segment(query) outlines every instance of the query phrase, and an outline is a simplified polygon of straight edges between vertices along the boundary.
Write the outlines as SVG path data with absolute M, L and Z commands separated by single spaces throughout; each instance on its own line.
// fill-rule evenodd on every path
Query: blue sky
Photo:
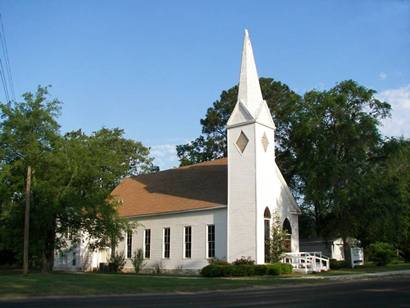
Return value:
M 393 116 L 383 127 L 384 134 L 410 136 L 410 1 L 400 1 L 210 1 L 56 1 L 0 0 L 0 9 L 5 27 L 16 95 L 33 90 L 39 85 L 52 85 L 51 94 L 64 102 L 60 123 L 63 132 L 80 128 L 90 133 L 102 127 L 120 127 L 125 129 L 127 137 L 138 140 L 151 147 L 161 169 L 176 166 L 175 145 L 187 142 L 198 136 L 201 130 L 199 120 L 223 89 L 227 89 L 238 82 L 243 33 L 244 27 L 249 29 L 260 76 L 269 77 L 282 81 L 301 94 L 310 89 L 327 89 L 344 79 L 353 79 L 378 91 L 378 95 L 393 105 Z M 0 89 L 0 100 L 4 101 L 4 94 Z

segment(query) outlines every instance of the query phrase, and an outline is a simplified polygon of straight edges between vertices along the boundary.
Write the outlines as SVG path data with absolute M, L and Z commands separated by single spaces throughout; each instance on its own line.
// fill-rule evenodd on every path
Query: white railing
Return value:
M 296 253 L 286 253 L 282 258 L 281 262 L 291 264 L 295 272 L 302 272 L 306 273 L 326 271 L 330 270 L 329 257 L 323 256 L 321 252 L 298 252 Z

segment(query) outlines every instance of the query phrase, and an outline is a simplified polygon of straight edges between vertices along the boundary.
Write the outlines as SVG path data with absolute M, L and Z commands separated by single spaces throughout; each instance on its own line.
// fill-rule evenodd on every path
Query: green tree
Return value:
M 202 135 L 193 141 L 182 145 L 177 145 L 177 152 L 181 165 L 187 165 L 224 157 L 226 154 L 226 124 L 232 112 L 237 101 L 238 90 L 238 86 L 234 86 L 228 90 L 221 93 L 220 99 L 214 102 L 212 106 L 208 109 L 204 118 L 200 120 L 202 127 Z M 294 188 L 295 175 L 292 153 L 289 147 L 289 138 L 292 127 L 292 119 L 300 103 L 300 96 L 291 90 L 287 85 L 269 78 L 260 78 L 261 91 L 271 111 L 276 127 L 276 133 L 275 131 L 277 163 L 283 172 L 286 179 Z
M 62 137 L 59 133 L 56 118 L 60 109 L 60 102 L 47 100 L 47 88 L 39 88 L 35 96 L 29 93 L 24 95 L 25 101 L 21 103 L 1 104 L 2 118 L 0 125 L 0 150 L 3 154 L 0 161 L 2 173 L 0 177 L 0 220 L 1 230 L 0 241 L 3 248 L 12 249 L 21 260 L 21 242 L 23 226 L 24 180 L 26 166 L 29 162 L 34 170 L 32 188 L 32 209 L 30 215 L 30 258 L 32 266 L 40 266 L 47 271 L 52 268 L 54 251 L 65 246 L 67 238 L 74 240 L 82 232 L 93 238 L 95 247 L 104 247 L 114 245 L 129 227 L 128 222 L 119 216 L 117 211 L 118 203 L 110 197 L 110 193 L 123 177 L 159 170 L 152 163 L 153 159 L 149 155 L 149 150 L 140 143 L 123 137 L 123 131 L 119 129 L 102 129 L 88 136 L 80 130 L 68 133 Z
M 272 220 L 271 231 L 271 237 L 268 241 L 269 253 L 270 262 L 273 263 L 280 262 L 281 258 L 286 250 L 286 244 L 288 240 L 290 235 L 282 227 L 280 217 L 278 213 L 274 213 Z
M 367 186 L 366 175 L 371 166 L 373 153 L 382 145 L 382 138 L 378 128 L 380 120 L 390 115 L 390 105 L 380 101 L 374 97 L 375 91 L 359 85 L 352 80 L 344 81 L 327 91 L 309 91 L 304 96 L 301 107 L 297 112 L 290 137 L 291 145 L 296 157 L 295 163 L 303 194 L 305 207 L 313 213 L 317 233 L 322 235 L 339 236 L 345 239 L 356 234 L 358 218 L 357 207 L 363 187 Z
M 366 247 L 370 244 L 380 241 L 389 243 L 399 250 L 402 255 L 406 260 L 410 260 L 410 140 L 401 138 L 388 138 L 374 156 L 372 165 L 370 170 L 368 170 L 366 180 L 367 186 L 362 187 L 361 198 L 357 208 L 357 213 L 361 213 L 356 237 L 361 240 L 362 244 Z

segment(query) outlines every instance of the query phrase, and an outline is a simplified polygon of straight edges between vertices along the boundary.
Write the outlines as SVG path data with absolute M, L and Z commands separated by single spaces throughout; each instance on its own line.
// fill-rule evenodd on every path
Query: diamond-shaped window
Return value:
M 268 148 L 269 144 L 269 141 L 267 137 L 265 131 L 262 138 L 262 144 L 265 151 L 266 152 Z
M 236 144 L 239 150 L 243 153 L 249 141 L 249 140 L 245 134 L 241 131 L 241 132 L 236 142 Z

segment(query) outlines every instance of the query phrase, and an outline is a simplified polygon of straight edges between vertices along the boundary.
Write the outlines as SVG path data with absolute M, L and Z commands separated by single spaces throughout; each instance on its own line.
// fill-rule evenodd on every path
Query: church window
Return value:
M 265 131 L 262 138 L 262 143 L 265 153 L 267 150 L 269 145 L 269 141 L 267 137 Z
M 76 253 L 75 250 L 72 254 L 72 266 L 76 266 Z
M 283 230 L 285 230 L 286 231 L 288 236 L 285 242 L 285 248 L 286 252 L 291 252 L 291 240 L 292 230 L 290 222 L 288 219 L 289 218 L 286 218 L 283 223 Z
M 145 231 L 144 240 L 144 257 L 147 259 L 151 258 L 150 257 L 151 238 L 151 231 L 150 229 L 146 229 Z
M 264 247 L 265 251 L 265 263 L 269 263 L 270 261 L 270 231 L 270 223 L 271 215 L 270 211 L 268 207 L 266 207 L 264 213 L 264 239 L 265 243 Z
M 164 239 L 163 246 L 163 257 L 166 258 L 170 258 L 170 228 L 164 228 L 164 236 L 163 241 Z
M 192 239 L 192 230 L 191 226 L 186 226 L 184 229 L 184 257 L 187 258 L 191 258 Z
M 215 256 L 215 225 L 208 225 L 207 228 L 207 257 L 210 258 L 214 258 Z
M 243 153 L 249 141 L 248 137 L 241 131 L 241 132 L 236 142 L 236 144 L 241 153 Z
M 131 258 L 132 256 L 132 231 L 128 231 L 127 234 L 127 258 Z

